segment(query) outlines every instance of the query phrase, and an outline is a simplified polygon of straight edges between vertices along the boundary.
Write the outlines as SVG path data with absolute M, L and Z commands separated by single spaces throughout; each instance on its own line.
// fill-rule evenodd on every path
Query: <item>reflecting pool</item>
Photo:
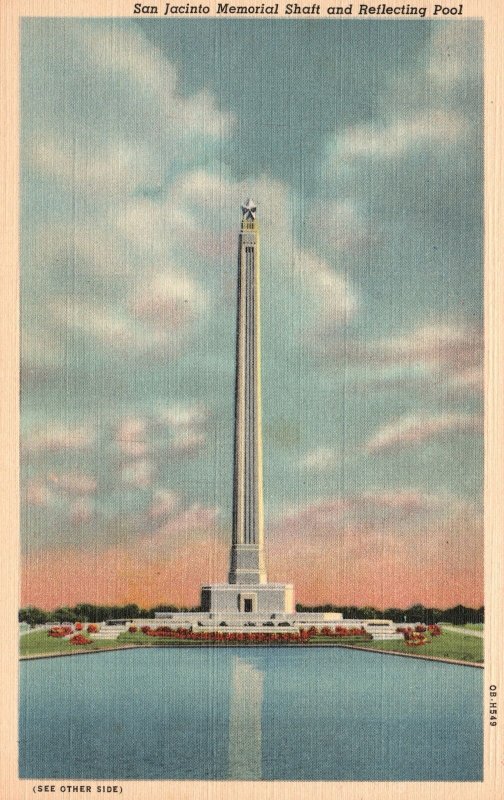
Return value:
M 89 655 L 22 661 L 20 667 L 20 777 L 30 778 L 248 780 L 415 780 L 482 781 L 482 695 L 483 669 L 335 648 L 271 647 L 170 647 L 107 652 Z

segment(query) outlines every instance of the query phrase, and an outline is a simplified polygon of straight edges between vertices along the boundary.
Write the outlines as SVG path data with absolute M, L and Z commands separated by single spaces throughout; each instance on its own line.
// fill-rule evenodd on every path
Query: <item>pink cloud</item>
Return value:
M 456 391 L 461 389 L 471 391 L 475 393 L 479 393 L 483 391 L 484 385 L 484 373 L 483 366 L 477 366 L 475 367 L 471 367 L 454 376 L 451 382 L 452 393 L 456 393 Z
M 70 494 L 81 494 L 83 495 L 96 493 L 97 485 L 96 480 L 92 477 L 83 473 L 74 472 L 70 473 L 53 473 L 49 473 L 48 480 L 54 487 Z
M 25 502 L 29 505 L 45 508 L 49 507 L 52 503 L 53 499 L 53 495 L 48 486 L 47 483 L 39 480 L 33 480 L 27 486 L 25 492 Z
M 116 434 L 115 440 L 122 454 L 133 457 L 141 457 L 146 455 L 148 451 L 148 446 L 146 440 L 147 424 L 144 419 L 136 417 L 126 417 L 119 425 Z
M 195 504 L 168 521 L 157 531 L 156 537 L 171 537 L 182 534 L 188 534 L 195 531 L 207 531 L 215 527 L 217 523 L 219 515 L 219 509 L 215 507 L 208 507 Z
M 153 501 L 149 509 L 148 513 L 151 518 L 157 519 L 171 515 L 178 507 L 180 503 L 180 496 L 175 492 L 168 490 L 159 489 L 155 491 Z
M 326 497 L 300 508 L 288 510 L 272 521 L 271 528 L 275 536 L 288 537 L 309 531 L 311 537 L 341 537 L 349 527 L 359 526 L 361 530 L 374 530 L 389 524 L 405 523 L 409 525 L 416 520 L 432 514 L 441 517 L 465 507 L 464 502 L 451 495 L 434 495 L 417 489 L 377 489 L 340 497 Z
M 190 321 L 206 307 L 206 294 L 201 286 L 190 276 L 175 271 L 165 272 L 154 277 L 152 282 L 139 297 L 135 299 L 131 306 L 133 315 L 142 320 L 174 329 L 181 327 Z
M 87 522 L 93 517 L 93 505 L 88 497 L 80 497 L 73 502 L 70 511 L 70 517 L 72 522 L 76 524 Z
M 324 342 L 324 350 L 319 354 L 327 359 L 354 364 L 362 364 L 379 371 L 379 375 L 367 375 L 366 384 L 367 388 L 397 388 L 421 381 L 426 388 L 440 384 L 448 385 L 452 392 L 470 391 L 477 392 L 483 389 L 483 334 L 480 328 L 464 323 L 454 324 L 441 323 L 421 326 L 405 334 L 369 341 L 362 339 L 350 339 L 343 342 L 337 341 L 330 343 Z M 416 369 L 417 373 L 397 374 L 401 369 Z M 389 370 L 396 370 L 391 375 Z
M 365 451 L 370 454 L 389 451 L 407 446 L 415 445 L 455 433 L 473 433 L 482 431 L 482 420 L 480 415 L 460 414 L 442 414 L 435 416 L 430 416 L 423 414 L 405 416 L 378 430 L 366 443 L 364 447 Z
M 387 509 L 394 511 L 400 511 L 409 514 L 417 512 L 422 512 L 440 509 L 447 503 L 447 498 L 429 494 L 416 490 L 395 490 L 393 491 L 369 491 L 363 492 L 360 496 L 360 500 L 371 507 Z M 358 498 L 355 502 L 359 502 Z

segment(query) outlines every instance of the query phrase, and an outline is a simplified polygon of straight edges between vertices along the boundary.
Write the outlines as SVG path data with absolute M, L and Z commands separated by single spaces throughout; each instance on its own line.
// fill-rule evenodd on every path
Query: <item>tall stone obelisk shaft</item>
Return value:
M 233 514 L 232 542 L 229 577 L 229 584 L 262 584 L 267 582 L 264 555 L 263 491 L 261 399 L 259 230 L 255 217 L 256 207 L 250 199 L 242 208 L 243 213 L 239 238 L 238 263 L 238 296 L 236 362 L 234 456 Z

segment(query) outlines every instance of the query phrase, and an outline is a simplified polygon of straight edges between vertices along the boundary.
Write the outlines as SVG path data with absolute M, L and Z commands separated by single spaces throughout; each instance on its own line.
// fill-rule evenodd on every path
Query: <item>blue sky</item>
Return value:
M 323 515 L 326 540 L 338 544 L 346 529 L 369 530 L 369 549 L 390 533 L 435 551 L 446 529 L 457 544 L 453 564 L 462 570 L 460 553 L 480 541 L 482 468 L 482 126 L 481 25 L 476 21 L 162 21 L 30 19 L 22 23 L 22 315 L 23 541 L 28 560 L 41 553 L 76 551 L 88 554 L 170 538 L 170 529 L 184 530 L 184 545 L 196 544 L 202 530 L 224 543 L 229 533 L 231 500 L 236 251 L 240 203 L 250 194 L 257 202 L 262 235 L 262 290 L 265 507 L 271 543 L 304 520 L 306 536 Z M 180 540 L 162 550 L 165 564 L 179 555 Z M 324 536 L 314 549 L 323 560 Z

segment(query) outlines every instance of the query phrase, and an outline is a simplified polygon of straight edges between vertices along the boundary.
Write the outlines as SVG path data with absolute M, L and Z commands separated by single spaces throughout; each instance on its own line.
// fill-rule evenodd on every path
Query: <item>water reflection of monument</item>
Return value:
M 240 657 L 234 657 L 232 667 L 229 724 L 229 766 L 228 777 L 237 779 L 258 780 L 262 778 L 262 712 L 264 673 L 248 661 Z

